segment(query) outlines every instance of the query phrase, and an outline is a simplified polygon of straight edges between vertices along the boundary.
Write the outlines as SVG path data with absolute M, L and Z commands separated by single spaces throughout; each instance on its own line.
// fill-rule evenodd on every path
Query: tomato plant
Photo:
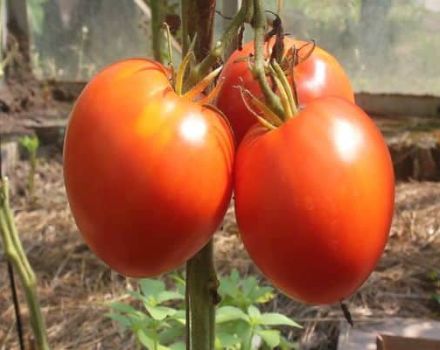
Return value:
M 354 94 L 348 77 L 341 66 L 335 58 L 327 52 L 319 47 L 314 47 L 309 43 L 284 37 L 285 53 L 293 47 L 297 48 L 297 59 L 299 63 L 295 66 L 293 74 L 297 91 L 299 105 L 305 105 L 317 98 L 327 96 L 338 96 L 354 103 Z M 233 128 L 237 142 L 240 142 L 247 131 L 255 122 L 255 118 L 248 110 L 242 100 L 238 86 L 243 87 L 258 97 L 262 96 L 258 81 L 254 77 L 249 67 L 248 57 L 254 53 L 253 41 L 245 44 L 241 50 L 236 50 L 230 57 L 226 63 L 220 78 L 223 84 L 218 96 L 217 105 L 227 116 Z M 264 47 L 266 57 L 270 57 L 274 40 L 269 40 Z
M 109 66 L 94 77 L 84 90 L 74 106 L 66 132 L 64 154 L 64 172 L 67 194 L 74 218 L 86 242 L 97 255 L 115 270 L 127 276 L 142 277 L 157 275 L 177 267 L 192 256 L 206 244 L 221 221 L 229 202 L 232 189 L 232 172 L 234 153 L 233 138 L 227 122 L 218 111 L 176 94 L 169 83 L 168 71 L 156 62 L 143 59 L 128 59 Z
M 361 109 L 349 102 L 337 97 L 327 97 L 312 101 L 295 116 L 274 130 L 268 130 L 258 125 L 252 128 L 241 143 L 237 153 L 235 171 L 236 216 L 245 246 L 254 262 L 269 279 L 289 296 L 307 303 L 325 304 L 339 301 L 351 295 L 367 278 L 375 266 L 385 246 L 392 218 L 394 198 L 394 178 L 391 160 L 386 144 L 374 123 Z

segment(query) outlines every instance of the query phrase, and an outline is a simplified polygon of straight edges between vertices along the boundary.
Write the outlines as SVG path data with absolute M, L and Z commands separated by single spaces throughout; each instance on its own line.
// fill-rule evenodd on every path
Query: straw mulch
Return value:
M 61 163 L 58 155 L 58 159 L 40 160 L 36 184 L 36 202 L 31 204 L 24 194 L 24 185 L 28 165 L 22 162 L 18 165 L 16 175 L 19 185 L 18 193 L 13 200 L 17 223 L 25 249 L 39 279 L 38 290 L 47 324 L 50 342 L 54 349 L 134 349 L 133 339 L 103 315 L 109 310 L 105 304 L 112 300 L 123 298 L 126 290 L 135 287 L 135 281 L 115 274 L 94 257 L 81 240 L 67 206 L 63 184 Z M 397 207 L 389 243 L 377 269 L 357 294 L 347 301 L 355 323 L 395 316 L 440 319 L 440 308 L 432 301 L 432 294 L 440 293 L 439 286 L 431 278 L 440 271 L 440 183 L 404 183 L 397 186 Z M 325 349 L 334 348 L 340 322 L 344 319 L 338 306 L 325 307 L 305 306 L 280 295 L 267 308 L 288 314 L 304 325 L 304 329 L 287 335 L 299 340 L 306 348 Z M 244 251 L 239 239 L 232 209 L 229 209 L 223 228 L 215 237 L 217 266 L 220 273 L 226 273 L 235 267 L 245 274 L 258 272 Z M 14 315 L 5 263 L 1 259 L 0 272 L 0 349 L 17 349 Z M 20 298 L 26 337 L 30 341 L 31 333 L 27 321 L 26 306 L 21 291 Z

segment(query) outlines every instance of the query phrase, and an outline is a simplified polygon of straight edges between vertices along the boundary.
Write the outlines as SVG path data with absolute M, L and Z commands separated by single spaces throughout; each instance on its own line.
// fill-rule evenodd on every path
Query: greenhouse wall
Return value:
M 396 93 L 422 95 L 429 94 L 440 95 L 440 66 L 435 58 L 440 56 L 440 1 L 436 0 L 284 0 L 281 14 L 286 32 L 303 39 L 316 40 L 317 44 L 330 51 L 340 60 L 349 73 L 356 91 L 375 93 Z M 129 56 L 151 56 L 149 18 L 140 10 L 139 5 L 144 0 L 28 0 L 32 34 L 34 70 L 40 77 L 64 80 L 84 80 L 108 63 Z M 218 34 L 223 26 L 222 17 L 216 16 L 216 30 Z M 277 11 L 277 0 L 268 0 L 267 3 L 272 10 Z M 216 8 L 222 12 L 223 2 L 219 0 Z M 168 0 L 169 4 L 179 4 L 176 0 Z

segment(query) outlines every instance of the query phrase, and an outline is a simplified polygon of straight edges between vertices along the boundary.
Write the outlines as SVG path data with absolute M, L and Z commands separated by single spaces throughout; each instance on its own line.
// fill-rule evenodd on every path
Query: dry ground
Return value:
M 20 162 L 15 173 L 19 181 L 19 192 L 13 199 L 17 223 L 26 251 L 39 279 L 38 289 L 47 323 L 50 342 L 54 349 L 133 349 L 133 343 L 129 336 L 121 333 L 117 326 L 103 316 L 108 310 L 106 302 L 123 297 L 126 288 L 133 288 L 136 281 L 124 278 L 112 272 L 98 260 L 94 256 L 81 241 L 67 206 L 62 178 L 61 160 L 59 156 L 50 160 L 40 160 L 36 184 L 37 203 L 31 205 L 23 194 L 28 163 Z M 396 211 L 389 243 L 378 267 L 360 291 L 347 302 L 356 323 L 392 316 L 413 317 L 440 319 L 440 305 L 434 303 L 432 295 L 440 291 L 431 278 L 435 273 L 440 274 L 440 183 L 401 183 L 397 186 Z M 304 306 L 279 295 L 269 308 L 288 314 L 304 325 L 305 329 L 289 336 L 297 338 L 309 348 L 326 349 L 334 347 L 339 324 L 343 318 L 339 306 L 321 307 Z M 237 236 L 237 229 L 232 208 L 226 216 L 223 230 L 216 234 L 216 258 L 219 271 L 225 273 L 235 266 L 243 273 L 258 273 L 245 252 Z M 5 263 L 0 259 L 0 349 L 17 349 L 14 315 Z M 26 321 L 26 307 L 22 302 L 22 311 Z M 26 333 L 29 338 L 30 331 L 27 327 Z

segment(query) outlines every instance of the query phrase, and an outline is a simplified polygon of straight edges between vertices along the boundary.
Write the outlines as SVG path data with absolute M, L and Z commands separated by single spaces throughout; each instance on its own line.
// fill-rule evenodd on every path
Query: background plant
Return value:
M 234 350 L 271 349 L 277 347 L 281 349 L 293 349 L 295 345 L 287 340 L 281 333 L 279 326 L 300 327 L 297 323 L 286 316 L 278 313 L 262 312 L 261 307 L 275 297 L 274 290 L 270 287 L 260 285 L 257 279 L 252 276 L 243 278 L 237 270 L 233 270 L 230 275 L 220 278 L 218 292 L 221 300 L 216 311 L 216 333 L 215 348 Z M 122 327 L 135 335 L 137 344 L 151 350 L 175 350 L 186 349 L 183 341 L 185 330 L 185 309 L 184 300 L 185 280 L 175 273 L 172 277 L 174 281 L 173 288 L 167 289 L 163 281 L 155 279 L 140 279 L 138 291 L 128 291 L 129 298 L 127 302 L 114 302 L 110 304 L 111 312 L 106 315 L 114 320 Z M 141 305 L 141 309 L 134 307 L 134 303 Z
M 26 152 L 29 158 L 30 169 L 29 170 L 26 187 L 28 195 L 32 200 L 34 198 L 35 184 L 35 178 L 37 162 L 37 153 L 39 146 L 39 140 L 37 136 L 25 136 L 19 139 L 20 144 Z

